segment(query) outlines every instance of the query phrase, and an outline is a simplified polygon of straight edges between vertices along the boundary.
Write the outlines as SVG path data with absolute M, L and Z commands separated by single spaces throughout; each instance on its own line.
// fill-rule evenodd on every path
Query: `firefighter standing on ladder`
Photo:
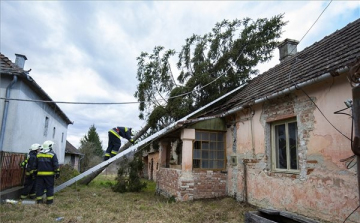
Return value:
M 121 137 L 125 138 L 129 141 L 134 144 L 134 140 L 131 137 L 135 135 L 135 131 L 131 129 L 133 128 L 123 127 L 116 127 L 109 130 L 108 135 L 108 146 L 104 157 L 104 161 L 108 160 L 109 158 L 114 156 L 117 155 L 121 145 Z

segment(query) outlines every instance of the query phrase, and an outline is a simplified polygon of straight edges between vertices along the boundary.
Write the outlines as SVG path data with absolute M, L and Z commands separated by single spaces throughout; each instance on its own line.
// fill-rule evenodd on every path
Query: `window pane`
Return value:
M 209 150 L 209 142 L 202 142 L 202 150 Z
M 216 161 L 209 160 L 209 167 L 207 168 L 215 168 L 214 163 Z
M 276 158 L 277 162 L 276 164 L 276 168 L 285 169 L 287 169 L 286 149 L 286 141 L 285 128 L 285 124 L 281 124 L 283 125 L 279 125 L 275 126 L 275 140 Z
M 202 132 L 202 140 L 205 141 L 209 141 L 209 133 L 207 132 Z
M 201 152 L 200 154 L 201 151 L 199 150 L 194 150 L 193 156 L 195 156 L 192 158 L 196 159 L 200 159 L 201 158 L 200 156 Z
M 216 138 L 217 134 L 215 133 L 210 133 L 210 140 L 212 141 L 216 141 Z
M 215 159 L 216 157 L 216 152 L 214 151 L 210 151 L 209 154 L 210 155 L 209 159 Z
M 195 139 L 200 141 L 201 139 L 201 133 L 199 132 L 195 132 Z
M 195 141 L 194 144 L 194 149 L 199 150 L 201 149 L 201 145 L 200 147 L 201 143 L 199 141 Z
M 209 161 L 207 160 L 202 160 L 201 163 L 202 163 L 201 168 L 209 168 Z
M 293 169 L 298 169 L 298 165 L 297 146 L 297 126 L 296 122 L 294 123 L 290 123 L 288 124 L 289 138 L 289 143 L 290 161 L 290 168 Z
M 218 133 L 218 141 L 224 141 L 224 133 Z
M 224 159 L 224 151 L 218 151 L 217 154 L 217 159 Z
M 216 150 L 216 143 L 214 142 L 210 142 L 210 150 Z
M 224 150 L 224 142 L 218 142 L 217 145 L 217 150 Z
M 198 159 L 194 159 L 193 162 L 193 168 L 200 168 L 200 160 Z
M 208 151 L 204 150 L 202 150 L 202 157 L 200 158 L 204 159 L 208 159 L 209 157 L 208 153 L 210 153 Z

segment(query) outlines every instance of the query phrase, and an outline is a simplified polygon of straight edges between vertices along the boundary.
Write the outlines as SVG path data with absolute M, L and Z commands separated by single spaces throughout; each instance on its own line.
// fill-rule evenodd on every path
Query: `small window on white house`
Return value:
M 49 117 L 46 116 L 45 119 L 44 134 L 45 138 L 47 136 L 48 130 L 49 121 Z
M 297 123 L 295 119 L 290 119 L 292 120 L 287 120 L 279 122 L 271 123 L 272 157 L 272 169 L 276 171 L 285 172 L 291 172 L 295 173 L 299 172 L 298 159 L 297 127 Z
M 51 137 L 55 138 L 56 128 L 55 126 L 53 129 L 53 136 Z
M 193 168 L 210 169 L 224 169 L 226 164 L 225 161 L 226 156 L 225 153 L 225 138 L 223 132 L 214 132 L 196 131 L 195 136 L 195 141 L 193 145 Z

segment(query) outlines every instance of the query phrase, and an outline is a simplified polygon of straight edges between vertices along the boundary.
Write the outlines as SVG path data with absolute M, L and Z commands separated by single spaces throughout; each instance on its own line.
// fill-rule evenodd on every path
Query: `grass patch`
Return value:
M 140 192 L 122 193 L 113 192 L 109 185 L 115 183 L 115 175 L 98 175 L 88 186 L 76 184 L 61 191 L 55 194 L 53 205 L 14 205 L 8 204 L 0 205 L 0 222 L 42 222 L 46 223 L 55 222 L 56 217 L 64 217 L 63 222 L 91 222 L 95 223 L 110 222 L 152 223 L 159 222 L 187 222 L 191 223 L 204 222 L 238 222 L 244 222 L 244 215 L 246 211 L 255 210 L 254 208 L 240 203 L 229 197 L 220 199 L 215 199 L 185 202 L 172 202 L 168 199 L 155 194 L 155 183 L 151 181 L 143 181 L 147 183 L 147 188 Z

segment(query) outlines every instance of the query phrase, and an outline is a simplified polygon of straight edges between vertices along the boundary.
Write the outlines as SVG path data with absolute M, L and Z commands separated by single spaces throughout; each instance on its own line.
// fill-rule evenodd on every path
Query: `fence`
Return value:
M 26 154 L 22 154 L 5 152 L 0 152 L 0 165 L 1 167 L 0 172 L 1 176 L 0 181 L 0 191 L 11 188 L 16 186 L 20 186 L 23 184 L 24 174 L 24 169 L 20 167 L 19 163 L 26 159 Z

